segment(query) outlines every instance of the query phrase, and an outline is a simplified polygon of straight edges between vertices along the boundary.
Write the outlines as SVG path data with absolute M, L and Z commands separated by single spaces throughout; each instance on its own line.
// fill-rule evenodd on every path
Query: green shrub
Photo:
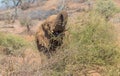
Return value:
M 114 15 L 118 10 L 115 4 L 112 0 L 97 0 L 96 7 L 95 6 L 96 11 L 97 11 L 103 15 L 107 18 L 108 18 Z
M 9 47 L 13 49 L 19 49 L 27 45 L 27 42 L 22 38 L 20 36 L 16 36 L 11 34 L 4 34 L 0 33 L 0 45 L 2 46 Z
M 82 28 L 81 25 L 74 25 L 76 29 L 74 30 L 71 29 L 70 32 L 71 36 L 72 35 L 70 40 L 72 40 L 72 42 L 68 45 L 72 44 L 73 48 L 78 49 L 76 50 L 80 53 L 78 53 L 78 58 L 80 61 L 78 62 L 85 64 L 97 64 L 101 65 L 106 64 L 110 64 L 115 63 L 113 62 L 117 59 L 115 59 L 117 55 L 118 49 L 116 48 L 117 46 L 115 44 L 115 40 L 116 40 L 113 30 L 114 32 L 114 30 L 110 23 L 107 22 L 103 16 L 93 11 L 93 12 L 86 13 L 82 18 L 80 17 L 79 19 L 81 18 L 82 20 L 82 26 L 83 24 Z M 73 45 L 74 43 L 74 47 Z

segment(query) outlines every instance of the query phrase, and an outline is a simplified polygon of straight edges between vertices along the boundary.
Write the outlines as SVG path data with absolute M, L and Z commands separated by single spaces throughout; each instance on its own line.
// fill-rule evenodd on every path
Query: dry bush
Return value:
M 30 3 L 26 2 L 26 3 L 21 4 L 20 8 L 23 10 L 26 10 L 30 8 Z
M 12 55 L 8 56 L 3 55 L 3 56 L 2 58 L 0 53 L 0 55 L 1 59 L 0 57 L 0 67 L 1 65 L 0 70 L 1 75 L 6 76 L 6 75 L 11 76 L 17 76 L 15 75 L 20 76 L 39 76 L 37 74 L 39 69 L 38 68 L 40 67 L 41 63 L 41 58 L 39 54 L 39 53 L 29 49 L 25 49 L 23 53 L 25 55 L 21 55 L 14 57 L 16 56 L 10 56 Z M 39 74 L 40 76 L 40 73 Z
M 11 12 L 7 12 L 3 14 L 0 14 L 0 20 L 3 21 L 4 19 L 5 23 L 9 24 L 12 23 L 12 17 Z
M 31 18 L 32 17 L 30 17 L 25 14 L 24 14 L 20 16 L 19 19 L 21 26 L 27 27 L 26 28 L 27 32 L 30 36 L 32 34 L 31 27 L 31 26 L 35 25 L 34 24 Z

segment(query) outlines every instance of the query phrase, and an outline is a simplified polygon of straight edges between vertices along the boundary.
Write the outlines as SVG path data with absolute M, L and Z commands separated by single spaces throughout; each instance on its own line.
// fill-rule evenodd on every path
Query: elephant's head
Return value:
M 58 15 L 53 15 L 47 18 L 43 25 L 42 26 L 43 30 L 46 32 L 46 36 L 47 35 L 51 34 L 58 35 L 63 32 L 65 31 L 65 27 L 67 22 L 68 16 L 67 12 L 65 11 L 60 12 Z

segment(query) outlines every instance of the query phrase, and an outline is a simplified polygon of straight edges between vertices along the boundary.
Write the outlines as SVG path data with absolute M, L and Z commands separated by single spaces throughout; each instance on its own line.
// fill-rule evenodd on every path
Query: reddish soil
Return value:
M 117 5 L 120 6 L 120 0 L 114 0 Z

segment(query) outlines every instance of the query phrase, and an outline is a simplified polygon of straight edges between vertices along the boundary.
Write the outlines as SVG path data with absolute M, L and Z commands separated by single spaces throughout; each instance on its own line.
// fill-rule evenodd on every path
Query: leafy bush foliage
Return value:
M 71 37 L 71 43 L 70 41 L 69 45 L 71 48 L 70 44 L 72 44 L 72 48 L 76 49 L 79 53 L 78 54 L 78 58 L 80 58 L 80 62 L 84 64 L 99 64 L 97 65 L 112 64 L 114 62 L 115 58 L 117 55 L 117 49 L 115 43 L 115 39 L 116 39 L 113 30 L 114 32 L 114 30 L 110 23 L 107 22 L 103 16 L 93 11 L 88 13 L 87 13 L 82 16 L 84 17 L 78 17 L 79 20 L 80 18 L 81 24 L 82 25 L 78 24 L 74 25 L 75 29 L 71 29 L 74 27 L 72 26 L 73 27 L 69 26 L 71 27 L 70 31 Z
M 90 13 L 88 13 L 88 17 L 87 15 L 86 20 L 84 23 L 85 23 L 84 26 L 85 26 L 83 30 L 81 32 L 77 32 L 73 34 L 73 39 L 75 39 L 75 40 L 77 44 L 77 45 L 74 46 L 78 46 L 78 49 L 80 53 L 80 61 L 82 61 L 82 63 L 95 64 L 93 63 L 98 64 L 112 64 L 113 61 L 114 63 L 115 58 L 114 60 L 115 55 L 116 57 L 117 51 L 115 47 L 117 47 L 114 44 L 114 38 L 113 38 L 111 30 L 113 30 L 109 23 L 107 23 L 103 17 L 98 14 L 94 12 Z M 78 38 L 78 39 L 75 38 L 79 37 Z

